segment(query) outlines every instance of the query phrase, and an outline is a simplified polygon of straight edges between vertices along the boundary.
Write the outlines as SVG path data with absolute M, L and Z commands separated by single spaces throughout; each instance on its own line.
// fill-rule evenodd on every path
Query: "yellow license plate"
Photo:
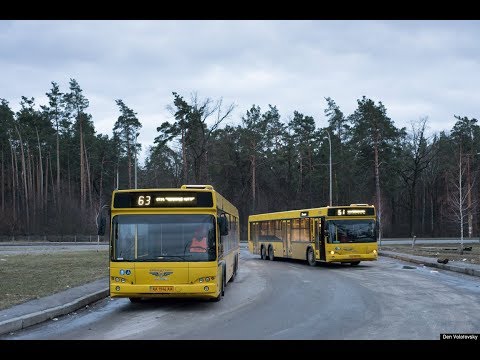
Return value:
M 150 290 L 154 292 L 173 292 L 174 290 L 174 286 L 150 286 Z

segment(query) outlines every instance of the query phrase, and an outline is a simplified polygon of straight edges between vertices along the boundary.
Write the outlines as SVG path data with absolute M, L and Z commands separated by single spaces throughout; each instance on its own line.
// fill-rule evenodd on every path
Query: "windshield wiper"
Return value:
M 156 256 L 156 259 L 171 258 L 180 258 L 184 260 L 187 256 L 188 257 L 192 255 L 159 255 L 161 256 Z

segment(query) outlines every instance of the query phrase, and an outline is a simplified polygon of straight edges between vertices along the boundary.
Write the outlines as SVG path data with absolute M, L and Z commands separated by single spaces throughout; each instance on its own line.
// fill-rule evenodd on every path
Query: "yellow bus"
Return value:
M 142 298 L 161 297 L 188 297 L 205 298 L 215 301 L 221 300 L 228 282 L 233 281 L 238 271 L 239 263 L 239 217 L 237 208 L 216 191 L 209 185 L 183 185 L 179 188 L 113 190 L 110 212 L 110 297 L 127 297 L 133 302 L 139 302 Z M 97 222 L 99 235 L 105 232 L 106 217 L 101 210 Z
M 357 265 L 362 261 L 368 261 L 377 260 L 378 255 L 376 214 L 374 206 L 363 204 L 352 204 L 348 206 L 341 206 L 325 207 L 251 215 L 248 220 L 248 241 L 249 251 L 254 254 L 260 255 L 261 259 L 289 258 L 291 259 L 306 260 L 309 265 L 315 266 L 317 262 L 339 262 Z

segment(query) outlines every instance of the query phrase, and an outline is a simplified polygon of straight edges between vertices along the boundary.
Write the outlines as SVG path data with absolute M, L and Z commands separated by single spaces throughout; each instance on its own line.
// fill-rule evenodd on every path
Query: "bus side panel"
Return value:
M 291 258 L 301 260 L 305 260 L 306 258 L 307 247 L 310 243 L 309 242 L 301 241 L 292 241 L 291 243 L 291 247 L 292 253 Z

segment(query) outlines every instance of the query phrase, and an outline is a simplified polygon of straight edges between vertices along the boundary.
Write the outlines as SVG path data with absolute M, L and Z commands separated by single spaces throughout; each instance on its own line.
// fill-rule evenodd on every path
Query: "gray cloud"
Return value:
M 153 144 L 157 126 L 172 117 L 165 107 L 173 102 L 172 90 L 188 99 L 195 91 L 200 98 L 222 99 L 226 107 L 230 102 L 238 105 L 229 123 L 239 123 L 242 116 L 254 103 L 266 111 L 268 104 L 277 106 L 285 122 L 295 111 L 315 117 L 318 126 L 325 126 L 327 122 L 324 116 L 325 97 L 332 97 L 346 115 L 352 113 L 363 95 L 386 106 L 387 113 L 398 127 L 408 126 L 411 121 L 428 115 L 431 131 L 450 130 L 455 122 L 453 115 L 479 118 L 480 47 L 477 40 L 480 34 L 480 21 L 338 21 L 334 20 L 318 21 L 206 21 L 165 20 L 151 21 L 63 21 L 0 21 L 0 98 L 7 99 L 14 110 L 18 110 L 21 96 L 35 97 L 37 104 L 46 104 L 45 94 L 50 88 L 52 80 L 60 84 L 62 91 L 67 91 L 69 78 L 76 78 L 90 102 L 89 111 L 93 117 L 97 131 L 109 135 L 119 114 L 114 99 L 121 99 L 136 112 L 143 126 L 139 139 L 145 146 Z

